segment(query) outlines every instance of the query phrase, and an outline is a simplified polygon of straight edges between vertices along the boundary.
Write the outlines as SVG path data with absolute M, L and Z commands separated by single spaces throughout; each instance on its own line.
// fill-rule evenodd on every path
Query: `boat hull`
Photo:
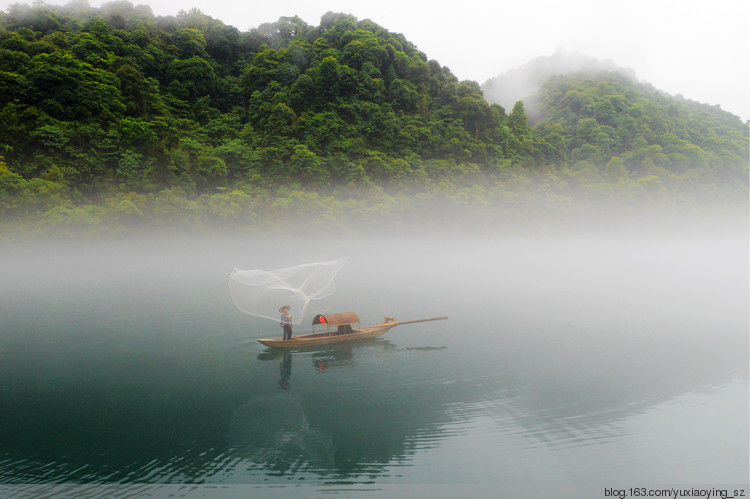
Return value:
M 275 348 L 302 348 L 310 346 L 315 346 L 350 342 L 377 337 L 386 333 L 394 326 L 390 324 L 382 324 L 353 330 L 353 332 L 341 334 L 333 333 L 326 333 L 293 337 L 289 340 L 285 340 L 277 338 L 273 339 L 258 339 L 257 341 L 268 347 Z

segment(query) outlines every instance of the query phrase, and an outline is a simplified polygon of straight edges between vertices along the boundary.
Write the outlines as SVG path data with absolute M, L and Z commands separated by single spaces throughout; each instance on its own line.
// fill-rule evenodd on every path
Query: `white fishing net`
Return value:
M 280 319 L 279 308 L 285 305 L 291 306 L 292 324 L 300 324 L 310 301 L 324 298 L 336 292 L 336 275 L 347 262 L 346 257 L 333 261 L 312 263 L 271 271 L 259 270 L 242 270 L 235 268 L 229 276 L 229 284 L 230 294 L 236 306 L 241 312 L 254 316 L 276 321 Z

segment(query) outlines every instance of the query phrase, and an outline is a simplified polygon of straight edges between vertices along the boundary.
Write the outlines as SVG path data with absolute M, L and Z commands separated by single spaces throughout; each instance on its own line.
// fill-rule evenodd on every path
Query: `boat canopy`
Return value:
M 312 322 L 313 326 L 317 325 L 338 326 L 356 324 L 360 322 L 360 320 L 356 313 L 350 312 L 344 313 L 316 315 Z

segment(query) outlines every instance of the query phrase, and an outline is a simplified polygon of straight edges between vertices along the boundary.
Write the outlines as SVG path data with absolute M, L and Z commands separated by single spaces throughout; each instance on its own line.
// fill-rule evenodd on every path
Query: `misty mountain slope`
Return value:
M 700 188 L 706 204 L 725 199 L 728 189 L 741 204 L 747 201 L 748 126 L 719 109 L 668 96 L 637 82 L 623 71 L 547 78 L 535 97 L 514 104 L 510 112 L 486 101 L 477 82 L 458 80 L 449 69 L 422 53 L 403 35 L 347 14 L 326 13 L 316 27 L 290 16 L 243 33 L 194 9 L 174 16 L 154 16 L 149 7 L 118 1 L 95 8 L 78 1 L 64 7 L 15 4 L 0 16 L 0 224 L 36 225 L 43 231 L 50 227 L 129 231 L 143 222 L 205 227 L 216 226 L 276 227 L 278 219 L 340 224 L 389 226 L 389 219 L 408 225 L 439 208 L 446 218 L 502 217 L 555 212 L 578 214 L 589 199 L 681 199 L 689 206 L 700 204 L 693 192 Z M 583 58 L 577 63 L 585 70 L 602 65 Z M 549 67 L 570 68 L 570 58 L 564 58 Z
M 582 72 L 617 72 L 634 80 L 634 70 L 617 67 L 612 61 L 598 59 L 578 53 L 569 53 L 559 50 L 550 56 L 540 56 L 517 68 L 512 69 L 487 81 L 480 86 L 487 101 L 493 103 L 497 103 L 510 110 L 517 101 L 525 100 L 539 91 L 546 82 L 553 76 Z
M 578 73 L 552 77 L 544 84 L 539 92 L 527 100 L 537 120 L 534 130 L 542 143 L 564 153 L 557 159 L 563 163 L 607 165 L 607 174 L 616 177 L 624 173 L 623 166 L 631 177 L 654 175 L 663 178 L 677 174 L 695 175 L 700 172 L 746 186 L 748 161 L 748 126 L 736 116 L 717 107 L 686 100 L 680 96 L 672 96 L 617 72 Z
M 737 117 L 714 106 L 694 102 L 679 96 L 671 96 L 637 80 L 633 70 L 615 66 L 612 61 L 559 51 L 551 56 L 543 56 L 484 83 L 482 89 L 487 100 L 515 110 L 512 114 L 524 113 L 534 133 L 534 146 L 531 152 L 537 163 L 551 162 L 557 165 L 610 165 L 604 180 L 612 181 L 622 175 L 638 178 L 649 174 L 662 179 L 670 175 L 702 173 L 726 178 L 743 184 L 747 183 L 748 126 Z

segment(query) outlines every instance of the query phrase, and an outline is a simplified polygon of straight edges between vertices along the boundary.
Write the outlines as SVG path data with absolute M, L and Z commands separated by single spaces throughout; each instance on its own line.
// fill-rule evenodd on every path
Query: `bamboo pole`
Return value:
M 393 326 L 409 324 L 424 322 L 443 320 L 445 320 L 449 318 L 446 316 L 442 316 L 440 317 L 429 318 L 414 320 L 406 321 L 390 323 L 385 323 L 385 325 L 391 325 Z

